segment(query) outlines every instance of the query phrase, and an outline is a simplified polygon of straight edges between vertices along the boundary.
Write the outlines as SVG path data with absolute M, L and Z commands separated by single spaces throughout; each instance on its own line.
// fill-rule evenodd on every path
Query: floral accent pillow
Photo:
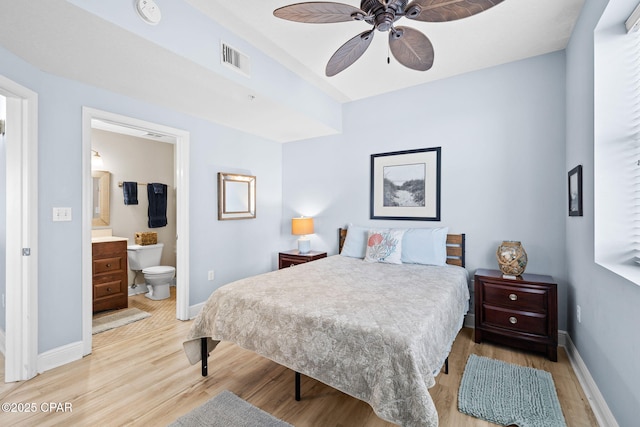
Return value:
M 369 230 L 368 235 L 366 251 L 364 260 L 368 262 L 375 262 L 397 264 L 401 264 L 401 255 L 402 239 L 406 230 L 400 229 L 389 229 L 387 230 Z

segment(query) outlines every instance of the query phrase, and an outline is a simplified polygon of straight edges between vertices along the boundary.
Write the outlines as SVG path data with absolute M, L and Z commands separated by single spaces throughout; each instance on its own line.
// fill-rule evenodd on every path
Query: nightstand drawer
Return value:
M 484 324 L 527 333 L 542 335 L 546 336 L 548 334 L 547 327 L 548 320 L 546 314 L 538 313 L 517 311 L 489 305 L 484 305 L 482 309 L 483 313 Z
M 291 251 L 280 252 L 279 257 L 278 268 L 281 269 L 291 267 L 296 265 L 305 263 L 317 260 L 323 258 L 328 257 L 326 252 L 311 251 L 307 253 L 301 253 L 297 250 L 289 250 Z
M 547 300 L 548 297 L 546 289 L 536 289 L 511 286 L 507 286 L 495 283 L 488 282 L 484 282 L 484 302 L 488 304 L 528 311 L 534 311 L 538 312 L 547 310 Z
M 279 267 L 280 269 L 294 266 L 295 265 L 306 262 L 307 261 L 302 261 L 302 262 L 298 259 L 289 258 L 283 257 L 281 257 L 279 261 Z

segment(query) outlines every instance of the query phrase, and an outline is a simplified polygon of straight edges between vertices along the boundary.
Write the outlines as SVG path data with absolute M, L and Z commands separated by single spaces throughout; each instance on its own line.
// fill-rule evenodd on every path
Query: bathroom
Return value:
M 139 232 L 157 232 L 157 242 L 163 244 L 160 266 L 176 267 L 176 212 L 174 150 L 173 138 L 131 128 L 126 128 L 93 119 L 91 135 L 92 163 L 92 174 L 94 178 L 93 217 L 92 236 L 111 235 L 128 239 L 127 245 L 135 245 L 135 234 Z M 167 185 L 166 213 L 167 225 L 160 227 L 149 228 L 147 184 L 159 183 Z M 150 290 L 146 286 L 143 274 L 128 269 L 128 295 L 148 294 Z M 125 204 L 122 182 L 137 182 L 137 196 L 138 204 Z M 100 182 L 104 183 L 105 179 L 109 182 L 108 198 L 105 193 L 100 197 Z M 175 287 L 175 276 L 170 282 Z M 172 295 L 175 300 L 175 291 Z

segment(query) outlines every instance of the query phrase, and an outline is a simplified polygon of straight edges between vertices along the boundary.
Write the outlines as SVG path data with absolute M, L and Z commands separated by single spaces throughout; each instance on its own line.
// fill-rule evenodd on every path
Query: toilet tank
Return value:
M 158 266 L 160 265 L 163 246 L 162 242 L 157 244 L 149 245 L 131 245 L 127 246 L 127 250 L 129 266 L 131 270 L 138 271 L 148 267 Z

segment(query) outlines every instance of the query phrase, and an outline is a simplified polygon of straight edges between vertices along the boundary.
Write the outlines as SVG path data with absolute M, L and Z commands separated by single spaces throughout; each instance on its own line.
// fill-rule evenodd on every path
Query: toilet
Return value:
M 129 268 L 134 271 L 143 273 L 145 281 L 149 291 L 145 296 L 153 300 L 160 300 L 168 298 L 170 295 L 169 287 L 175 275 L 175 268 L 171 266 L 161 266 L 160 263 L 163 247 L 162 243 L 148 245 L 131 245 L 127 246 L 127 251 L 129 264 Z

